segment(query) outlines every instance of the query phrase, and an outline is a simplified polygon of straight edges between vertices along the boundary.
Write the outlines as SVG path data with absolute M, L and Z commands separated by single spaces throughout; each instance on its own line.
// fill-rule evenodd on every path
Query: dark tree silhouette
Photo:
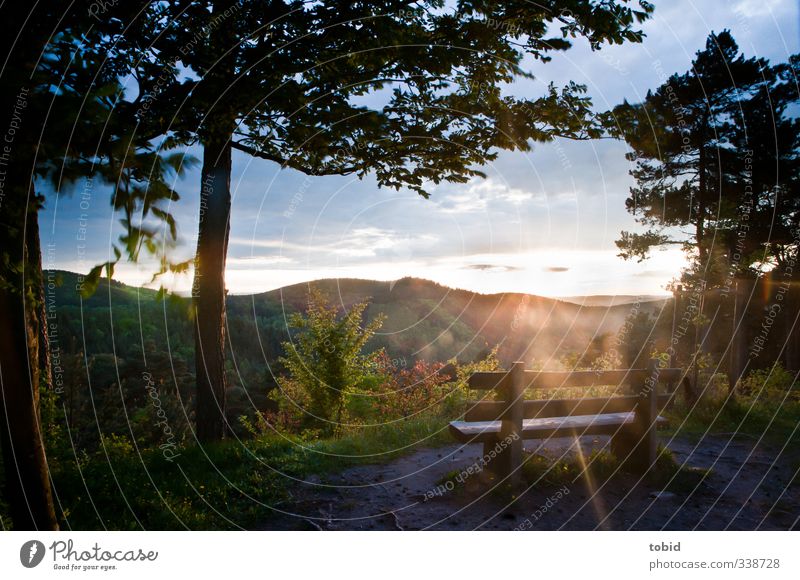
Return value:
M 621 133 L 632 150 L 626 157 L 635 164 L 631 174 L 636 181 L 625 206 L 647 230 L 643 233 L 623 232 L 617 244 L 623 258 L 644 260 L 654 246 L 679 243 L 694 258 L 692 267 L 685 273 L 684 281 L 719 285 L 729 269 L 745 270 L 756 263 L 779 259 L 792 223 L 796 222 L 797 145 L 797 121 L 785 116 L 788 104 L 797 101 L 796 62 L 772 66 L 764 59 L 743 57 L 729 31 L 709 35 L 705 49 L 698 52 L 689 72 L 672 75 L 640 104 L 623 104 L 613 109 Z M 781 207 L 776 215 L 781 227 L 770 232 L 775 216 L 776 203 Z
M 728 242 L 728 255 L 733 257 L 732 274 L 753 275 L 748 270 L 756 266 L 775 266 L 775 274 L 799 278 L 800 270 L 788 269 L 790 264 L 797 261 L 800 239 L 800 119 L 796 110 L 790 115 L 791 108 L 800 103 L 800 94 L 797 83 L 800 66 L 800 57 L 794 55 L 788 63 L 772 66 L 766 80 L 749 99 L 740 103 L 740 108 L 735 117 L 731 144 L 734 149 L 745 153 L 747 161 L 731 171 L 736 176 L 739 204 L 736 221 Z
M 0 379 L 0 435 L 5 473 L 5 492 L 15 529 L 57 529 L 57 521 L 53 504 L 39 412 L 40 388 L 52 389 L 39 240 L 38 213 L 44 202 L 43 185 L 65 194 L 71 184 L 82 179 L 96 179 L 111 186 L 115 208 L 122 213 L 125 229 L 114 255 L 136 258 L 142 249 L 158 251 L 160 238 L 175 237 L 174 222 L 161 203 L 177 199 L 177 195 L 167 184 L 170 173 L 181 170 L 183 155 L 163 155 L 151 141 L 154 132 L 135 132 L 134 104 L 125 101 L 121 77 L 130 69 L 136 54 L 116 43 L 129 23 L 152 21 L 140 11 L 141 6 L 113 6 L 116 12 L 101 20 L 92 15 L 99 7 L 96 3 L 55 1 L 27 7 L 5 3 L 0 10 L 0 34 L 7 65 L 1 69 L 0 124 L 6 131 L 1 153 L 2 191 L 0 198 Z M 103 266 L 96 267 L 85 282 L 87 292 L 94 286 Z M 111 274 L 114 260 L 104 265 Z M 163 235 L 158 223 L 165 225 L 168 234 Z

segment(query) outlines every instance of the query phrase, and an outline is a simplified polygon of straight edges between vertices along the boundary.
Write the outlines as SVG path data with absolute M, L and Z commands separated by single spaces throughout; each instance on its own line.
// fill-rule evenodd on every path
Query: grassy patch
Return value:
M 678 493 L 688 493 L 699 487 L 712 472 L 711 468 L 700 468 L 679 464 L 668 449 L 660 449 L 656 463 L 648 473 L 648 480 L 662 491 Z
M 4 468 L 2 449 L 0 452 L 0 530 L 12 530 L 12 523 L 9 516 L 9 507 L 4 495 L 4 477 L 1 475 L 5 473 Z
M 457 483 L 457 479 L 463 470 L 455 469 L 448 472 L 441 477 L 435 482 L 437 486 L 441 485 L 442 486 L 446 485 L 448 482 Z
M 12 523 L 9 516 L 9 508 L 3 496 L 0 493 L 0 530 L 7 531 L 12 529 Z
M 594 451 L 582 461 L 577 458 L 561 459 L 554 461 L 542 455 L 529 455 L 522 467 L 523 479 L 527 484 L 548 487 L 555 487 L 572 484 L 581 479 L 590 479 L 594 485 L 625 474 L 625 470 L 621 468 L 619 460 L 607 450 Z M 646 475 L 646 483 L 662 491 L 687 492 L 699 486 L 711 471 L 678 464 L 669 450 L 660 449 L 658 458 L 655 464 Z
M 701 377 L 702 394 L 699 402 L 690 407 L 682 400 L 667 411 L 673 432 L 692 439 L 697 439 L 706 434 L 737 434 L 762 439 L 773 444 L 800 443 L 800 434 L 796 430 L 800 420 L 800 383 L 795 383 L 794 374 L 783 369 L 779 363 L 768 369 L 754 370 L 737 384 L 734 396 L 729 398 L 727 377 L 723 373 Z
M 529 485 L 546 486 L 560 486 L 570 484 L 581 478 L 591 477 L 593 481 L 603 481 L 611 477 L 618 468 L 618 461 L 612 454 L 606 451 L 593 451 L 582 463 L 578 458 L 560 459 L 555 461 L 541 454 L 529 455 L 525 460 L 522 467 L 523 480 Z
M 734 433 L 757 438 L 763 437 L 768 442 L 784 444 L 788 441 L 800 441 L 800 430 L 795 430 L 800 422 L 800 403 L 792 400 L 786 402 L 770 400 L 761 400 L 749 397 L 738 397 L 734 399 L 722 399 L 702 401 L 691 408 L 680 404 L 667 411 L 673 433 L 695 439 L 707 434 L 725 433 L 730 434 Z
M 312 444 L 312 450 L 324 455 L 329 460 L 321 459 L 319 468 L 325 471 L 342 466 L 342 460 L 350 464 L 363 463 L 375 463 L 391 460 L 410 451 L 415 447 L 436 446 L 452 443 L 452 437 L 447 428 L 449 420 L 439 417 L 421 416 L 414 419 L 403 420 L 374 427 L 364 428 L 358 432 L 338 439 L 323 440 Z M 334 463 L 329 463 L 331 457 Z

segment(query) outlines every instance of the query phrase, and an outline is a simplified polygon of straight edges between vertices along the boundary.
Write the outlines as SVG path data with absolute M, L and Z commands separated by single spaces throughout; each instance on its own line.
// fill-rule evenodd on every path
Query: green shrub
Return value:
M 759 369 L 751 371 L 748 375 L 737 384 L 736 391 L 743 399 L 756 404 L 774 406 L 779 406 L 787 402 L 796 402 L 800 393 L 795 383 L 793 374 L 788 371 L 778 362 L 771 369 Z
M 291 340 L 282 344 L 286 355 L 279 360 L 289 371 L 292 385 L 283 380 L 284 393 L 294 387 L 300 387 L 305 393 L 302 403 L 305 412 L 302 422 L 326 435 L 338 433 L 346 403 L 353 391 L 367 375 L 377 353 L 362 353 L 366 344 L 383 323 L 384 317 L 379 315 L 370 323 L 362 326 L 365 311 L 368 305 L 366 301 L 354 305 L 345 313 L 341 314 L 318 289 L 312 288 L 309 294 L 309 302 L 304 314 L 295 313 L 290 318 Z
M 682 433 L 695 436 L 720 433 L 739 434 L 771 440 L 780 443 L 786 442 L 789 437 L 797 437 L 796 427 L 800 419 L 800 393 L 793 376 L 778 363 L 770 369 L 758 369 L 752 371 L 738 383 L 733 395 L 729 393 L 727 377 L 723 374 L 706 372 L 698 401 L 692 406 L 681 400 L 667 411 L 672 427 Z

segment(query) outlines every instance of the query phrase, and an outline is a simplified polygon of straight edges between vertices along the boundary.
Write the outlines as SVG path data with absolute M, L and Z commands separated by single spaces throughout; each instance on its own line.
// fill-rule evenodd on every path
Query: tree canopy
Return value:
M 427 197 L 429 185 L 442 182 L 463 183 L 483 174 L 480 166 L 495 159 L 498 149 L 530 150 L 532 141 L 549 141 L 557 136 L 585 140 L 601 135 L 605 124 L 593 112 L 584 86 L 571 82 L 562 87 L 550 86 L 532 99 L 504 95 L 502 87 L 518 78 L 532 76 L 521 67 L 526 56 L 547 63 L 553 53 L 568 50 L 574 38 L 585 38 L 594 50 L 602 45 L 641 41 L 642 33 L 637 28 L 654 9 L 649 2 L 575 1 L 565 8 L 560 2 L 530 3 L 522 0 L 497 3 L 463 0 L 450 7 L 442 0 L 349 3 L 292 1 L 267 3 L 245 0 L 179 1 L 159 5 L 154 30 L 146 30 L 140 45 L 142 69 L 135 74 L 140 92 L 138 116 L 181 142 L 202 144 L 201 209 L 194 273 L 198 386 L 197 409 L 198 436 L 202 441 L 223 438 L 225 431 L 225 286 L 224 275 L 230 226 L 232 149 L 312 175 L 373 175 L 380 187 L 407 188 Z
M 642 232 L 623 231 L 617 244 L 622 258 L 644 260 L 654 247 L 679 243 L 694 259 L 688 276 L 700 277 L 708 283 L 718 283 L 728 273 L 742 273 L 753 267 L 783 261 L 787 251 L 796 252 L 797 242 L 791 239 L 796 222 L 799 141 L 797 118 L 789 115 L 788 107 L 799 100 L 795 83 L 798 58 L 774 66 L 762 58 L 744 58 L 729 31 L 709 35 L 705 48 L 697 53 L 690 71 L 674 74 L 637 104 L 624 103 L 613 110 L 618 123 L 618 132 L 632 149 L 626 156 L 635 165 L 630 173 L 636 181 L 625 204 L 628 210 L 646 230 Z
M 539 98 L 521 99 L 503 95 L 503 85 L 528 74 L 520 67 L 526 55 L 546 63 L 553 53 L 568 50 L 574 38 L 583 37 L 596 49 L 605 43 L 639 42 L 643 36 L 635 27 L 653 11 L 649 3 L 574 1 L 567 10 L 557 2 L 458 2 L 453 11 L 440 0 L 421 3 L 404 0 L 358 4 L 286 2 L 272 3 L 219 1 L 173 3 L 164 10 L 165 30 L 153 40 L 151 50 L 173 75 L 166 83 L 151 75 L 141 88 L 149 105 L 145 113 L 163 120 L 165 130 L 202 141 L 221 128 L 230 133 L 232 148 L 314 175 L 374 174 L 380 186 L 407 187 L 427 196 L 426 183 L 463 182 L 480 173 L 479 166 L 495 157 L 497 148 L 529 150 L 529 141 L 546 141 L 554 137 L 589 138 L 601 135 L 602 126 L 592 112 L 583 86 L 573 83 L 547 89 Z

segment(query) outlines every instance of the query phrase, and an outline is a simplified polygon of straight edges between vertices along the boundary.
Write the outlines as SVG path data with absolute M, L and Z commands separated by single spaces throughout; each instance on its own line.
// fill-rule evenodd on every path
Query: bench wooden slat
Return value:
M 480 371 L 472 374 L 468 380 L 468 385 L 470 389 L 482 390 L 505 389 L 510 385 L 510 373 L 506 371 Z
M 581 435 L 614 434 L 622 425 L 632 425 L 636 419 L 633 411 L 624 413 L 610 413 L 598 415 L 586 415 L 529 419 L 523 421 L 523 439 L 537 439 L 558 436 Z M 501 431 L 501 421 L 484 421 L 478 422 L 454 421 L 449 424 L 450 433 L 460 442 L 490 442 L 498 439 Z M 664 418 L 659 416 L 656 421 L 657 425 L 664 425 L 668 421 Z
M 626 412 L 634 410 L 640 399 L 636 394 L 626 396 L 602 397 L 590 397 L 579 399 L 559 399 L 525 400 L 523 406 L 523 415 L 525 419 L 547 417 L 560 417 L 574 415 L 604 414 L 611 413 Z M 501 401 L 478 401 L 469 403 L 469 408 L 465 415 L 465 421 L 492 421 L 501 419 L 503 414 L 509 407 L 508 403 Z M 658 408 L 663 409 L 668 405 L 673 395 L 665 394 L 658 397 Z
M 622 370 L 554 372 L 550 371 L 525 371 L 525 386 L 540 389 L 551 389 L 569 387 L 586 387 L 596 385 L 640 384 L 649 378 L 654 373 L 647 369 L 626 369 Z M 683 373 L 683 369 L 669 369 L 660 369 L 654 377 L 657 382 L 673 382 L 679 380 Z
M 647 369 L 633 369 L 594 371 L 590 370 L 582 371 L 524 371 L 524 384 L 526 388 L 549 389 L 568 387 L 586 387 L 596 385 L 640 384 L 651 376 L 656 377 L 658 382 L 677 382 L 683 375 L 683 370 L 678 368 L 664 368 L 654 372 Z M 483 371 L 473 373 L 468 380 L 468 385 L 471 389 L 482 390 L 489 390 L 508 387 L 510 382 L 510 374 L 506 371 Z

